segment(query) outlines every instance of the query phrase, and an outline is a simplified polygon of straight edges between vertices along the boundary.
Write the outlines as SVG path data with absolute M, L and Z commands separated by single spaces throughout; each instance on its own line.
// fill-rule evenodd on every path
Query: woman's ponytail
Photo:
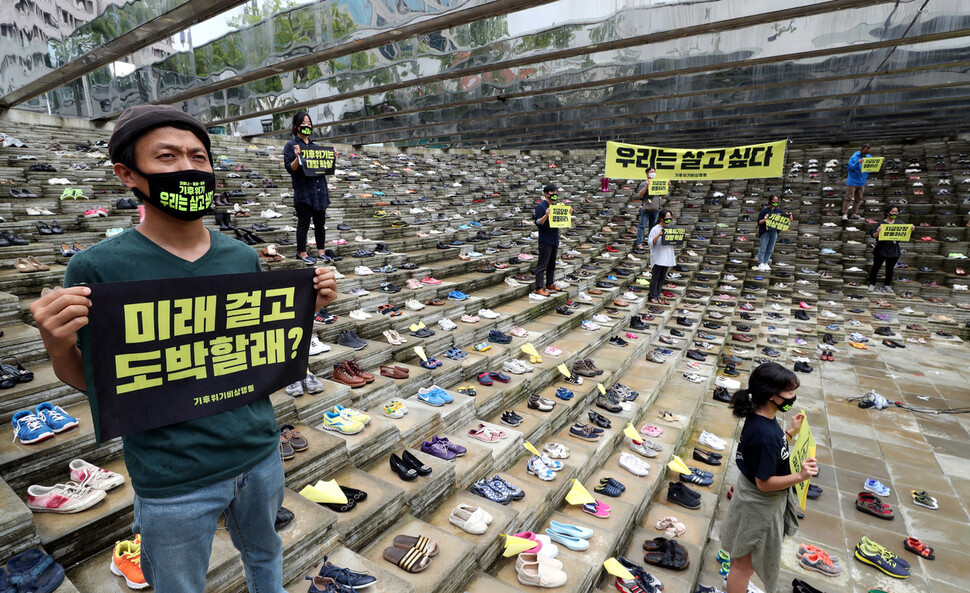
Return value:
M 767 362 L 756 367 L 749 377 L 747 389 L 740 389 L 734 393 L 730 404 L 734 416 L 745 419 L 772 397 L 784 391 L 793 391 L 799 387 L 800 381 L 795 373 L 779 364 L 774 362 Z
M 732 399 L 730 406 L 734 415 L 739 418 L 745 418 L 754 412 L 755 407 L 752 401 L 752 393 L 750 389 L 739 389 L 732 395 Z

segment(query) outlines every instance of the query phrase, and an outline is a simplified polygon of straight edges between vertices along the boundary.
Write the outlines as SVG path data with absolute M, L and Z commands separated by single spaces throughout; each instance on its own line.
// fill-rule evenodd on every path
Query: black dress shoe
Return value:
M 607 429 L 611 428 L 611 421 L 607 418 L 600 414 L 592 410 L 588 412 L 588 416 L 591 422 L 597 426 L 601 428 Z
M 357 501 L 348 497 L 348 501 L 342 504 L 336 503 L 318 503 L 336 512 L 341 513 L 348 512 L 354 509 L 357 505 Z
M 345 486 L 339 486 L 341 490 L 348 499 L 357 502 L 361 502 L 367 498 L 367 493 L 361 490 Z
M 414 481 L 418 476 L 418 472 L 405 464 L 396 454 L 392 454 L 389 459 L 390 468 L 403 480 L 408 481 Z
M 418 458 L 405 449 L 401 456 L 404 464 L 417 472 L 419 475 L 424 476 L 428 475 L 432 473 L 432 468 L 419 460 Z
M 689 350 L 686 354 L 687 357 L 697 361 L 703 362 L 705 359 L 705 355 L 697 350 Z
M 685 334 L 681 331 L 676 329 L 671 329 L 669 333 L 673 336 L 678 337 L 683 337 L 684 335 Z
M 277 512 L 274 527 L 277 532 L 291 522 L 295 516 L 293 512 L 281 506 Z
M 721 459 L 711 454 L 711 452 L 698 448 L 694 448 L 693 453 L 693 459 L 713 466 L 721 465 Z
M 725 388 L 721 387 L 716 387 L 713 394 L 713 398 L 714 400 L 726 403 L 731 403 L 732 399 L 730 394 Z

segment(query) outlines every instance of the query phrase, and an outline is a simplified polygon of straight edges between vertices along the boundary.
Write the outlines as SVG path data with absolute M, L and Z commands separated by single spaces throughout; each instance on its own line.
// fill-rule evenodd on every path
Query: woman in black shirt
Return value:
M 871 236 L 877 238 L 873 253 L 873 262 L 869 273 L 868 282 L 870 291 L 892 293 L 893 274 L 895 266 L 901 254 L 901 250 L 898 241 L 878 241 L 878 235 L 883 224 L 895 224 L 899 211 L 898 207 L 894 205 L 887 205 L 884 210 L 885 219 L 877 224 L 870 232 Z M 885 275 L 885 286 L 877 291 L 875 284 L 879 270 L 884 262 L 886 266 Z
M 300 155 L 303 150 L 319 148 L 309 140 L 312 129 L 312 121 L 307 113 L 302 111 L 295 114 L 292 121 L 292 130 L 294 137 L 283 148 L 284 166 L 291 177 L 294 190 L 294 205 L 298 219 L 297 226 L 297 249 L 301 260 L 308 265 L 314 265 L 317 261 L 328 262 L 329 258 L 324 254 L 326 237 L 325 232 L 326 210 L 330 203 L 326 175 L 307 176 L 302 169 Z M 314 226 L 317 254 L 317 258 L 310 257 L 307 252 L 307 235 L 311 220 Z
M 782 540 L 786 534 L 791 535 L 797 527 L 797 519 L 789 519 L 791 505 L 796 503 L 788 491 L 791 487 L 817 474 L 817 464 L 814 458 L 804 460 L 798 474 L 791 474 L 788 442 L 801 428 L 804 415 L 799 413 L 792 418 L 789 430 L 783 431 L 775 418 L 777 412 L 788 412 L 796 400 L 795 391 L 800 383 L 795 373 L 777 363 L 767 362 L 757 367 L 751 374 L 747 389 L 738 390 L 732 397 L 731 406 L 736 417 L 745 419 L 736 454 L 736 462 L 742 475 L 736 484 L 731 506 L 721 529 L 720 539 L 722 547 L 731 554 L 731 563 L 726 585 L 727 593 L 746 593 L 752 575 L 757 572 L 769 591 L 776 591 Z

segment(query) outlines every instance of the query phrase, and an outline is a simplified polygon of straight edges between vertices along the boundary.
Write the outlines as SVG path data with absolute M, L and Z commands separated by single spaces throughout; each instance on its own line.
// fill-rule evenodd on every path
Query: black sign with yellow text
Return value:
M 208 416 L 243 406 L 305 377 L 316 295 L 312 285 L 313 269 L 203 277 L 194 277 L 92 285 L 89 331 L 97 356 L 93 358 L 94 384 L 97 395 L 100 440 Z
M 681 244 L 685 241 L 686 229 L 682 228 L 667 227 L 663 227 L 661 242 L 661 244 L 668 245 L 676 245 Z
M 765 225 L 767 228 L 774 229 L 781 231 L 786 231 L 790 229 L 791 219 L 786 215 L 774 213 L 768 215 L 765 221 Z
M 336 155 L 333 147 L 312 147 L 302 149 L 300 155 L 301 163 L 304 174 L 308 176 L 333 175 L 335 170 L 335 161 Z

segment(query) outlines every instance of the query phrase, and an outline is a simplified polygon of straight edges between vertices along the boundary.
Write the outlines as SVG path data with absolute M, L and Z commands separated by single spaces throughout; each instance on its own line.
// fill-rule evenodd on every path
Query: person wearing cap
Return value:
M 330 203 L 326 175 L 306 175 L 301 165 L 301 151 L 309 149 L 321 149 L 309 139 L 313 128 L 312 121 L 308 113 L 303 110 L 293 115 L 292 124 L 293 138 L 287 142 L 283 150 L 284 167 L 290 175 L 294 190 L 294 206 L 298 220 L 296 234 L 298 256 L 306 265 L 313 265 L 318 262 L 328 263 L 331 259 L 325 255 L 326 239 L 325 225 L 326 221 L 326 211 Z M 309 256 L 307 249 L 307 236 L 311 221 L 313 222 L 317 254 L 316 258 Z
M 550 208 L 558 199 L 558 186 L 551 184 L 544 187 L 543 192 L 543 197 L 535 207 L 534 219 L 538 229 L 538 256 L 535 271 L 535 290 L 533 294 L 548 297 L 550 293 L 561 291 L 554 284 L 556 259 L 559 242 L 559 229 L 551 227 L 548 220 L 550 215 Z
M 848 220 L 850 204 L 852 208 L 851 219 L 859 219 L 858 210 L 863 198 L 864 189 L 867 181 L 868 173 L 862 172 L 861 167 L 865 158 L 872 157 L 869 153 L 870 145 L 865 143 L 858 152 L 857 150 L 850 158 L 847 165 L 848 170 L 846 186 L 846 196 L 843 203 L 842 212 L 842 220 Z
M 156 591 L 167 593 L 197 593 L 204 590 L 211 549 L 219 518 L 224 514 L 231 539 L 240 551 L 250 592 L 282 592 L 282 543 L 273 526 L 283 500 L 284 484 L 279 449 L 279 430 L 269 394 L 248 404 L 201 418 L 124 435 L 123 454 L 134 492 L 134 532 L 141 534 L 141 566 L 147 581 Z M 202 217 L 210 208 L 215 187 L 210 141 L 204 126 L 194 118 L 170 106 L 143 105 L 126 110 L 118 119 L 107 147 L 116 175 L 146 207 L 143 220 L 136 226 L 79 252 L 69 261 L 63 287 L 42 296 L 30 307 L 57 378 L 87 394 L 95 421 L 96 440 L 101 443 L 92 360 L 97 351 L 86 328 L 89 308 L 98 304 L 97 284 L 127 281 L 142 281 L 259 272 L 261 263 L 253 249 L 203 225 Z M 331 271 L 318 268 L 313 279 L 319 308 L 335 298 L 336 285 Z M 186 183 L 201 189 L 184 196 Z

